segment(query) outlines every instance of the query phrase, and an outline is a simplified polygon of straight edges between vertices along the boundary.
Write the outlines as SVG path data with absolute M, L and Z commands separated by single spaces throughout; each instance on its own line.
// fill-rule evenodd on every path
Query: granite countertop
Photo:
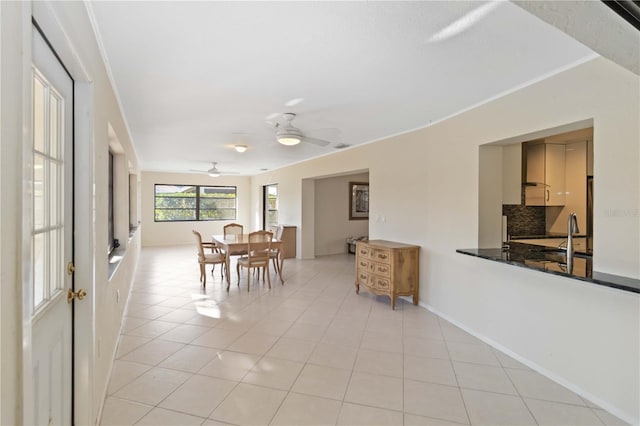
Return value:
M 566 271 L 566 253 L 552 248 L 529 244 L 511 242 L 507 248 L 485 248 L 459 249 L 455 252 L 485 259 L 527 268 L 566 277 L 636 293 L 640 293 L 640 280 L 601 272 L 593 271 L 592 260 L 591 256 L 578 254 L 574 258 L 574 265 L 572 273 Z

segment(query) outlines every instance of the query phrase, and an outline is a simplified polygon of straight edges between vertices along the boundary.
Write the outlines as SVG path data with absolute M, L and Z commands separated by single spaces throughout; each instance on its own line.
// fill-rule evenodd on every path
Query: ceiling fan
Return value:
M 222 171 L 217 168 L 217 162 L 212 162 L 212 168 L 211 168 L 207 170 L 197 170 L 191 169 L 190 171 L 203 173 L 207 173 L 210 177 L 218 177 L 222 175 L 239 174 L 238 172 Z
M 330 144 L 330 142 L 322 139 L 313 138 L 305 135 L 302 130 L 294 126 L 292 122 L 296 117 L 296 113 L 283 113 L 282 116 L 285 122 L 277 122 L 273 125 L 276 129 L 276 138 L 278 142 L 284 145 L 291 146 L 296 145 L 303 141 L 320 146 L 326 146 Z

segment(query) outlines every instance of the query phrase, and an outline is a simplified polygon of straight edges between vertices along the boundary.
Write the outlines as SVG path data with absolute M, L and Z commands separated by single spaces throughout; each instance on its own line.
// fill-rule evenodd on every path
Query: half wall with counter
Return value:
M 596 271 L 593 270 L 592 257 L 581 253 L 576 253 L 574 257 L 574 267 L 570 272 L 567 268 L 567 256 L 565 250 L 531 244 L 511 242 L 508 246 L 501 248 L 489 248 L 457 249 L 458 253 L 479 257 L 485 259 L 544 272 L 575 279 L 596 285 L 600 285 L 634 293 L 640 293 L 640 280 Z

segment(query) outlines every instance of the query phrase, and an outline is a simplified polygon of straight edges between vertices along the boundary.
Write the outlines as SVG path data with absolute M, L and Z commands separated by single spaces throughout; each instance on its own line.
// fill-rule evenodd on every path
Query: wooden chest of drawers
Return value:
M 395 296 L 413 296 L 414 305 L 418 304 L 419 276 L 418 262 L 419 258 L 419 246 L 412 245 L 382 240 L 371 240 L 366 242 L 360 241 L 356 242 L 356 277 L 355 281 L 356 293 L 359 293 L 359 286 L 363 286 L 372 293 L 379 295 L 388 295 L 391 300 L 392 309 L 395 309 Z

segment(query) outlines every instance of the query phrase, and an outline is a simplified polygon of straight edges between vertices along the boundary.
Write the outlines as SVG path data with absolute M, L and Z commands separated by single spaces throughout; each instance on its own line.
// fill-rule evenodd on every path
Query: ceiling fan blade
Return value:
M 209 172 L 207 170 L 203 170 L 189 169 L 190 172 L 194 172 L 205 173 Z
M 330 142 L 322 139 L 319 139 L 305 136 L 304 138 L 303 136 L 303 141 L 308 142 L 315 145 L 325 147 L 323 146 L 327 146 L 331 143 Z
M 336 128 L 314 128 L 306 130 L 306 134 L 317 138 L 331 141 L 335 141 L 341 138 L 342 133 L 340 129 Z
M 223 171 L 218 170 L 218 174 L 219 173 L 222 175 L 235 175 L 239 174 L 239 172 Z
M 268 122 L 274 121 L 276 119 L 281 116 L 282 113 L 271 113 L 265 117 L 265 121 Z
M 295 98 L 288 101 L 284 104 L 287 107 L 292 107 L 297 105 L 304 101 L 304 98 Z

